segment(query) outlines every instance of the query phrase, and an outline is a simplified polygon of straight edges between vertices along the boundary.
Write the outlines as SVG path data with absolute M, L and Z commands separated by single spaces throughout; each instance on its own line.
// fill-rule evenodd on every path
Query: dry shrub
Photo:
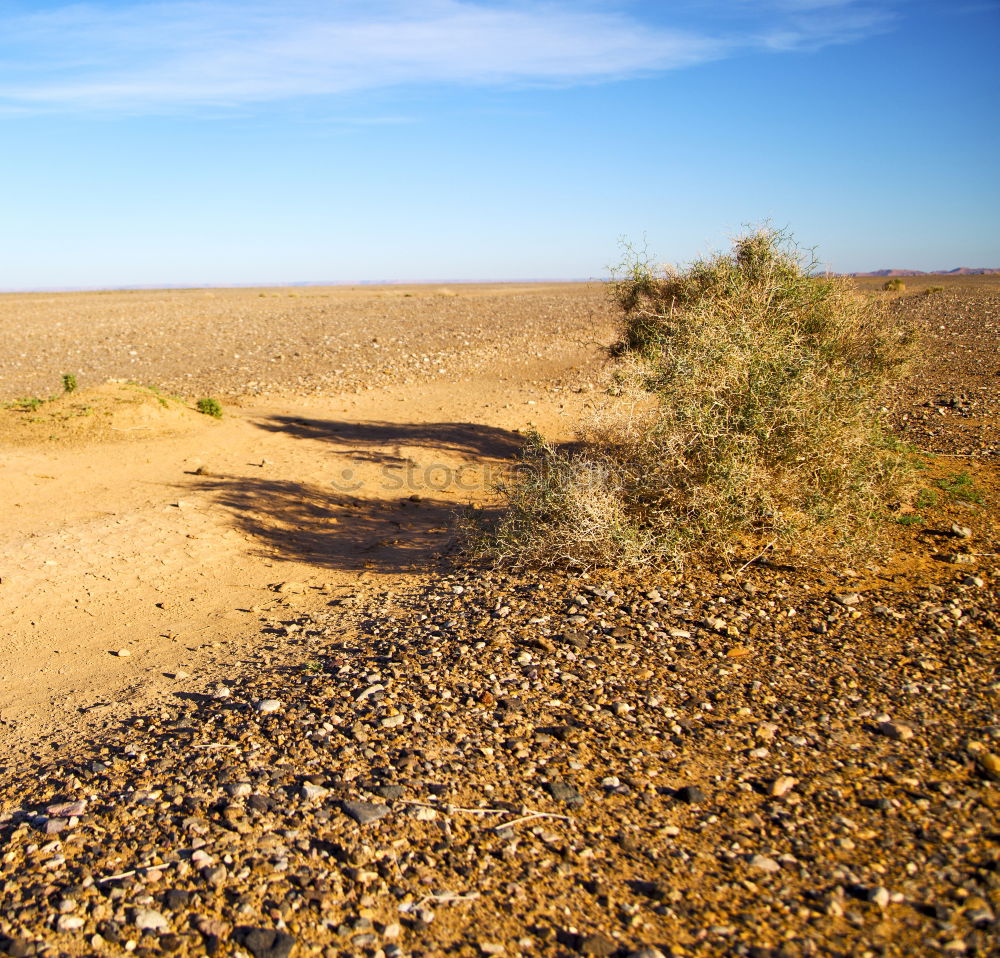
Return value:
M 890 318 L 879 300 L 859 295 L 846 280 L 813 274 L 813 266 L 778 232 L 762 229 L 738 240 L 732 253 L 696 262 L 684 272 L 656 273 L 645 264 L 632 262 L 611 290 L 622 311 L 621 340 L 612 351 L 619 357 L 605 406 L 581 429 L 576 446 L 559 451 L 535 436 L 505 491 L 509 508 L 475 540 L 475 550 L 498 561 L 524 565 L 638 565 L 657 557 L 680 562 L 693 555 L 751 556 L 772 544 L 817 551 L 857 548 L 868 542 L 887 506 L 906 495 L 907 460 L 880 428 L 878 411 L 887 385 L 899 376 L 912 349 L 912 333 Z
M 905 291 L 906 287 L 904 281 L 897 276 L 886 281 L 882 287 L 884 291 L 899 292 Z

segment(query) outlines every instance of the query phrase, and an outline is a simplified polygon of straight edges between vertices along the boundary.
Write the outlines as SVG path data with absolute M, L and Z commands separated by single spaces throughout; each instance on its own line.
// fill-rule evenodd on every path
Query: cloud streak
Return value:
M 168 0 L 156 3 L 114 3 L 105 1 L 0 15 L 0 103 L 9 113 L 57 110 L 146 111 L 204 106 L 223 107 L 409 85 L 562 85 L 594 83 L 684 68 L 750 50 L 778 51 L 814 48 L 858 38 L 883 27 L 883 8 L 847 0 L 779 0 L 736 31 L 716 22 L 713 26 L 652 24 L 605 5 L 574 9 L 566 4 L 487 3 L 482 0 L 393 0 L 301 2 L 280 6 L 255 0 Z M 730 13 L 742 3 L 729 0 Z

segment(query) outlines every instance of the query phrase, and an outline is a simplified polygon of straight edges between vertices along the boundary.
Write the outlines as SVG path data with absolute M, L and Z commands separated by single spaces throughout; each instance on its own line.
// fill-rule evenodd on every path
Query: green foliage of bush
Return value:
M 522 466 L 507 485 L 508 508 L 488 530 L 472 537 L 473 551 L 502 562 L 524 565 L 636 565 L 658 558 L 680 562 L 696 554 L 730 557 L 753 555 L 775 544 L 791 549 L 852 549 L 871 539 L 889 506 L 905 498 L 908 488 L 908 454 L 881 431 L 878 414 L 886 385 L 900 375 L 914 343 L 911 332 L 889 318 L 880 300 L 858 294 L 845 280 L 814 274 L 814 265 L 779 233 L 765 228 L 739 239 L 731 253 L 697 261 L 684 271 L 659 272 L 633 257 L 610 288 L 622 315 L 620 340 L 612 351 L 619 359 L 606 403 L 582 429 L 573 450 L 557 450 L 535 436 L 528 444 Z
M 222 418 L 223 412 L 221 405 L 216 399 L 209 397 L 197 399 L 196 408 L 201 413 L 216 418 Z
M 77 377 L 73 374 L 68 373 L 63 375 L 62 378 L 63 391 L 67 394 L 74 392 L 77 388 Z
M 900 292 L 904 291 L 906 287 L 904 281 L 897 276 L 886 281 L 883 285 L 883 291 Z

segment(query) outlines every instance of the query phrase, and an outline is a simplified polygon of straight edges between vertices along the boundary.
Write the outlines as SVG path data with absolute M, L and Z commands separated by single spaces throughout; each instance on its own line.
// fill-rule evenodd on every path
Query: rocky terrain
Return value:
M 997 292 L 974 286 L 898 300 L 928 335 L 924 361 L 899 391 L 892 414 L 905 438 L 929 452 L 912 520 L 888 527 L 886 554 L 851 566 L 785 565 L 777 555 L 728 569 L 698 567 L 633 574 L 514 575 L 466 565 L 447 548 L 416 577 L 363 586 L 285 581 L 271 593 L 241 660 L 188 677 L 190 688 L 88 738 L 11 761 L 0 772 L 0 952 L 12 955 L 426 955 L 987 955 L 997 953 L 1000 904 L 1000 532 L 994 410 L 998 408 L 1000 323 Z
M 213 394 L 223 400 L 318 396 L 477 376 L 492 377 L 498 367 L 511 365 L 511 342 L 523 343 L 515 358 L 522 364 L 554 355 L 567 340 L 586 341 L 602 338 L 609 314 L 601 283 L 522 286 L 515 284 L 444 287 L 314 287 L 292 290 L 222 289 L 213 290 L 119 291 L 70 294 L 0 294 L 0 400 L 31 396 L 45 397 L 58 390 L 60 374 L 73 373 L 82 384 L 102 384 L 109 379 L 135 380 L 187 398 Z

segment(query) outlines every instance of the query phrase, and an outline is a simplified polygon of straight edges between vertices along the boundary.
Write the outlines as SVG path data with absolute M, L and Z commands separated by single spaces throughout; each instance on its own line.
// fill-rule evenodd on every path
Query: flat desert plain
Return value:
M 919 325 L 925 347 L 886 413 L 895 431 L 920 452 L 922 493 L 906 522 L 887 522 L 885 555 L 848 568 L 759 560 L 742 567 L 524 575 L 468 565 L 457 551 L 454 517 L 470 504 L 490 506 L 528 428 L 564 441 L 601 392 L 616 322 L 601 284 L 530 284 L 5 294 L 0 302 L 0 949 L 12 955 L 582 955 L 995 954 L 1000 895 L 999 595 L 1000 277 L 920 277 L 902 293 L 880 294 L 881 281 L 858 281 Z M 219 400 L 222 419 L 198 413 L 196 399 Z

